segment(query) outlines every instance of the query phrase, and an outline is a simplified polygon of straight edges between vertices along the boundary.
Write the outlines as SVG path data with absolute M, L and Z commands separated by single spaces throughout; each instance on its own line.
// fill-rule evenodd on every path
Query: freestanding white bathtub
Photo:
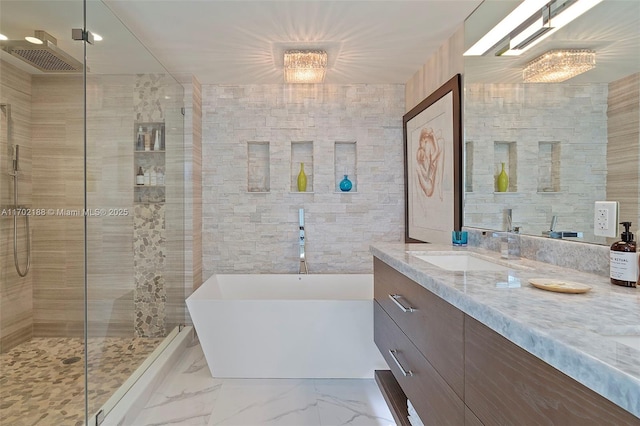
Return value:
M 373 341 L 373 276 L 369 274 L 329 275 L 292 275 L 282 274 L 248 275 L 213 275 L 186 300 L 189 311 L 213 377 L 230 378 L 373 378 L 374 370 L 388 368 Z

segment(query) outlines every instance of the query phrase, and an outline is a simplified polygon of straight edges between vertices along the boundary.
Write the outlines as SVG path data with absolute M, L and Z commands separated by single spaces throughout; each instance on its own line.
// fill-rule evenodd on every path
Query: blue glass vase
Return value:
M 348 179 L 348 175 L 344 175 L 344 177 L 342 181 L 340 182 L 339 186 L 341 191 L 346 192 L 350 191 L 352 188 L 352 182 Z

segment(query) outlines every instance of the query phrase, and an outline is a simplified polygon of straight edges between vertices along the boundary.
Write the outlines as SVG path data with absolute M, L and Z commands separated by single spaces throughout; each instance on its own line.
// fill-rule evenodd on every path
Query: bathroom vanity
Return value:
M 509 424 L 515 425 L 622 424 L 640 425 L 640 293 L 635 289 L 611 286 L 607 278 L 529 260 L 503 261 L 499 253 L 473 248 L 460 248 L 431 244 L 379 244 L 370 248 L 374 258 L 374 339 L 391 370 L 376 371 L 376 379 L 398 425 L 408 425 L 406 400 L 410 400 L 425 424 L 478 425 Z M 576 281 L 591 286 L 591 291 L 583 294 L 555 293 L 534 288 L 527 280 L 542 277 Z M 470 252 L 495 267 L 464 263 Z M 426 261 L 434 256 L 455 261 L 436 264 Z

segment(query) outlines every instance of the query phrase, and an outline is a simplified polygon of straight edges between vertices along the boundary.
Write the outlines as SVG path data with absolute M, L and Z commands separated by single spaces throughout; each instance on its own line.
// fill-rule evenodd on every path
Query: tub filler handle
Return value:
M 413 372 L 410 370 L 405 370 L 405 369 L 401 364 L 396 355 L 398 351 L 394 349 L 391 349 L 388 351 L 393 360 L 400 370 L 403 375 L 403 376 L 407 377 L 408 376 L 413 376 Z
M 402 299 L 402 296 L 397 294 L 388 294 L 389 297 L 403 312 L 408 313 L 414 312 L 416 309 L 409 307 L 404 306 L 398 299 Z

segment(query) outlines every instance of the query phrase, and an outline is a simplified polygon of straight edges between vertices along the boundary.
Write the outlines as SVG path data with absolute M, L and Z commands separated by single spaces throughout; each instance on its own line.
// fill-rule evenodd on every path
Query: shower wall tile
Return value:
M 454 34 L 439 47 L 405 85 L 405 112 L 409 111 L 445 83 L 458 73 L 464 74 L 464 24 L 461 24 Z
M 83 81 L 81 76 L 33 76 L 33 116 L 34 206 L 48 210 L 47 216 L 33 217 L 34 337 L 56 336 L 81 337 L 84 329 L 84 227 L 83 218 L 79 215 L 72 216 L 70 212 L 82 211 L 84 203 L 83 162 L 84 153 L 83 104 Z
M 84 296 L 83 259 L 84 255 L 83 222 L 82 217 L 76 216 L 70 217 L 54 215 L 34 218 L 33 225 L 34 337 L 79 337 L 83 335 L 84 327 Z M 68 207 L 60 206 L 53 209 L 67 209 Z M 35 173 L 36 183 L 40 178 Z M 35 188 L 40 187 L 37 182 Z
M 608 136 L 607 153 L 607 167 L 610 172 L 607 176 L 607 199 L 619 201 L 620 205 L 620 221 L 632 221 L 632 231 L 638 235 L 636 231 L 640 225 L 640 73 L 636 73 L 609 84 L 609 107 L 607 112 L 609 125 L 607 129 Z M 608 244 L 614 243 L 618 238 L 607 240 Z
M 19 205 L 33 206 L 32 189 L 32 151 L 31 136 L 32 132 L 31 115 L 32 82 L 29 74 L 0 59 L 0 103 L 11 105 L 11 122 L 7 122 L 6 110 L 0 113 L 0 353 L 4 353 L 20 343 L 31 339 L 33 332 L 33 322 L 32 271 L 23 278 L 19 277 L 14 266 L 13 229 L 13 217 L 6 209 L 13 205 L 13 180 L 8 175 L 11 165 L 10 146 L 20 145 Z M 23 270 L 26 266 L 26 235 L 24 217 L 18 217 L 18 250 L 20 266 Z
M 185 214 L 185 286 L 181 295 L 181 300 L 185 299 L 202 284 L 202 238 L 201 234 L 202 228 L 202 94 L 200 82 L 193 76 L 192 84 L 185 87 L 185 194 L 185 204 L 184 208 Z M 188 312 L 185 312 L 184 322 L 191 323 Z
M 183 113 L 184 101 L 184 88 L 166 76 L 163 91 L 170 99 L 163 99 L 163 104 L 168 141 L 166 153 L 166 162 L 168 182 L 166 184 L 165 222 L 166 226 L 166 245 L 163 250 L 166 256 L 165 265 L 166 316 L 165 329 L 168 334 L 176 326 L 185 322 L 186 307 L 184 301 L 185 285 L 185 223 L 187 216 L 185 212 L 186 185 L 185 178 L 187 168 L 186 164 L 187 158 L 185 152 L 185 117 Z
M 192 174 L 193 196 L 192 200 L 194 207 L 192 211 L 193 254 L 193 289 L 197 288 L 203 283 L 202 244 L 202 143 L 202 91 L 200 83 L 194 80 L 193 123 L 193 155 Z
M 373 271 L 368 245 L 373 241 L 400 241 L 404 234 L 402 115 L 404 111 L 404 85 L 257 85 L 237 86 L 203 85 L 202 200 L 203 275 L 205 279 L 215 273 L 298 273 L 298 209 L 305 208 L 306 251 L 310 273 L 364 273 Z M 247 141 L 270 141 L 271 187 L 269 193 L 247 193 Z M 334 148 L 336 141 L 357 141 L 358 193 L 335 193 Z M 313 141 L 314 193 L 291 192 L 290 176 L 291 146 L 292 141 Z
M 134 239 L 133 244 L 134 248 L 135 290 L 134 294 L 135 312 L 135 331 L 137 337 L 154 337 L 166 335 L 165 322 L 166 293 L 164 272 L 165 260 L 164 248 L 166 243 L 165 220 L 165 207 L 162 203 L 155 204 L 140 204 L 135 206 L 134 221 Z
M 83 82 L 81 76 L 29 76 L 0 60 L 1 103 L 10 102 L 13 108 L 13 141 L 21 146 L 21 158 L 20 203 L 47 210 L 45 217 L 31 217 L 32 249 L 32 270 L 25 280 L 14 278 L 12 245 L 8 239 L 12 230 L 12 220 L 0 218 L 0 260 L 2 268 L 0 350 L 4 350 L 23 334 L 25 340 L 30 338 L 32 331 L 37 336 L 82 336 L 84 329 L 84 219 L 81 214 L 84 204 L 84 125 Z M 168 130 L 166 136 L 173 152 L 168 152 L 167 193 L 171 198 L 162 219 L 175 228 L 165 236 L 166 244 L 161 249 L 166 259 L 163 270 L 166 275 L 148 294 L 158 300 L 173 299 L 171 312 L 154 313 L 154 333 L 170 324 L 184 323 L 184 268 L 183 253 L 184 191 L 183 120 L 180 110 L 183 101 L 182 88 L 161 75 L 142 76 L 126 75 L 90 75 L 87 81 L 87 208 L 125 212 L 115 215 L 87 217 L 87 260 L 89 331 L 91 336 L 132 336 L 135 331 L 136 319 L 135 302 L 145 314 L 150 310 L 148 300 L 136 287 L 134 268 L 133 143 L 134 120 L 165 120 Z M 0 140 L 0 171 L 4 177 L 8 169 L 8 146 L 6 137 Z M 0 179 L 0 205 L 10 201 L 8 179 Z M 14 300 L 20 292 L 19 303 Z

